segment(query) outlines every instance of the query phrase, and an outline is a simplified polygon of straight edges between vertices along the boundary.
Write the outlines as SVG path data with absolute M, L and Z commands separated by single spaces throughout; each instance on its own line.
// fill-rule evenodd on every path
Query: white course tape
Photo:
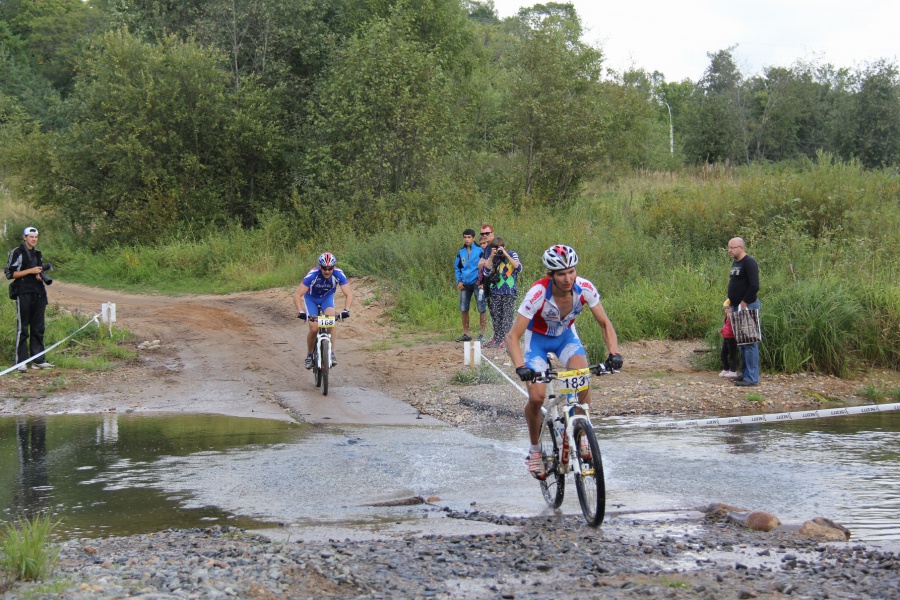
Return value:
M 39 358 L 44 356 L 52 350 L 70 339 L 77 333 L 84 329 L 89 325 L 98 321 L 101 315 L 96 313 L 91 320 L 62 340 L 61 340 L 50 347 L 45 349 L 41 354 L 36 355 L 1 372 L 0 371 L 0 376 L 5 375 Z
M 594 425 L 595 429 L 599 427 L 606 428 L 616 427 L 623 428 L 681 428 L 703 426 L 712 426 L 733 425 L 767 423 L 866 414 L 900 410 L 900 403 L 890 403 L 892 404 L 871 405 L 829 409 L 810 410 L 785 413 L 777 413 L 750 415 L 731 417 L 719 417 L 655 423 L 644 423 L 613 425 Z
M 486 361 L 496 370 L 508 381 L 513 385 L 527 398 L 528 394 L 526 390 L 513 380 L 505 373 L 495 364 L 489 359 L 486 356 L 482 355 L 481 358 Z
M 594 428 L 682 428 L 702 426 L 716 426 L 767 423 L 865 414 L 900 410 L 900 403 L 859 406 L 842 408 L 800 411 L 787 413 L 775 413 L 739 416 L 733 417 L 716 417 L 654 423 L 645 423 L 610 425 L 602 425 L 594 424 Z M 528 398 L 528 393 L 490 360 L 482 357 L 523 394 Z

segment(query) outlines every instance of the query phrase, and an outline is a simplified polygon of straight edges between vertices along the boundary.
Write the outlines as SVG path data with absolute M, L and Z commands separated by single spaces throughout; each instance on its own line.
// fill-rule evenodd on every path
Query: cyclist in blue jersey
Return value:
M 518 376 L 528 383 L 528 400 L 524 410 L 531 444 L 526 465 L 530 473 L 538 479 L 546 478 L 539 439 L 543 418 L 541 410 L 545 401 L 546 384 L 532 382 L 538 373 L 548 369 L 547 354 L 551 351 L 568 370 L 589 367 L 585 350 L 574 326 L 574 321 L 586 305 L 600 326 L 605 344 L 610 353 L 607 359 L 607 367 L 621 369 L 623 362 L 619 353 L 616 333 L 601 303 L 601 295 L 590 281 L 577 276 L 576 268 L 578 257 L 574 249 L 564 245 L 556 245 L 543 252 L 542 263 L 547 270 L 547 276 L 537 281 L 526 294 L 512 327 L 506 337 L 507 349 Z M 590 404 L 589 390 L 580 393 L 581 402 Z M 525 337 L 524 353 L 518 344 Z M 589 447 L 579 451 L 590 452 Z
M 349 317 L 353 297 L 348 280 L 342 270 L 336 267 L 336 258 L 333 254 L 326 252 L 319 256 L 318 265 L 308 272 L 295 292 L 293 297 L 299 318 L 306 320 L 308 315 L 314 316 L 319 314 L 336 315 L 334 296 L 338 286 L 342 289 L 345 300 L 345 306 L 340 315 L 342 319 Z M 317 321 L 309 321 L 309 329 L 307 337 L 307 347 L 308 353 L 304 363 L 306 369 L 312 369 L 313 354 L 318 328 Z M 336 366 L 336 360 L 333 352 L 331 358 L 331 366 Z M 332 349 L 335 336 L 332 331 Z

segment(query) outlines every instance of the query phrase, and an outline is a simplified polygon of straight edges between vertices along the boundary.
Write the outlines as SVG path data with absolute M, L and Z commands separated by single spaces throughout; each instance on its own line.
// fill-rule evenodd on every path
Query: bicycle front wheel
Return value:
M 312 370 L 314 377 L 314 382 L 316 387 L 320 387 L 321 383 L 321 370 L 319 366 L 319 357 L 318 348 L 315 349 L 313 356 L 313 363 Z
M 326 339 L 320 341 L 319 353 L 321 362 L 321 378 L 323 393 L 326 397 L 328 395 L 329 375 L 331 360 L 330 342 Z
M 595 431 L 589 422 L 579 419 L 574 426 L 575 449 L 573 449 L 577 458 L 577 468 L 575 472 L 575 480 L 579 501 L 585 518 L 590 526 L 596 527 L 601 524 L 605 516 L 605 486 L 603 466 Z M 590 454 L 585 451 L 589 448 Z M 586 440 L 586 446 L 582 441 Z
M 548 505 L 553 508 L 559 508 L 563 502 L 565 490 L 565 475 L 559 464 L 560 453 L 553 422 L 547 422 L 543 429 L 540 441 L 546 474 L 546 478 L 540 481 L 541 490 Z

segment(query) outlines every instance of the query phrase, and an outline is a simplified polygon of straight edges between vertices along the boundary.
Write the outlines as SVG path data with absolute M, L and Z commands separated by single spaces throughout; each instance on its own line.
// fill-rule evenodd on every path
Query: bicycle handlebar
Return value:
M 600 363 L 583 368 L 577 369 L 550 369 L 538 373 L 532 381 L 538 383 L 548 383 L 556 379 L 581 375 L 606 375 L 620 372 L 620 371 L 609 368 L 606 363 Z
M 318 318 L 319 315 L 313 315 L 307 314 L 305 320 L 309 322 L 317 322 Z M 335 319 L 339 321 L 343 321 L 344 319 L 339 312 L 338 314 L 332 315 L 336 318 Z

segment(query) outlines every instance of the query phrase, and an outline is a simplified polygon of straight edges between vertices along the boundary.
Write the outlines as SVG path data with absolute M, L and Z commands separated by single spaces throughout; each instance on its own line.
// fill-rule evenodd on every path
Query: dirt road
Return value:
M 117 326 L 123 326 L 133 333 L 135 348 L 144 341 L 160 340 L 158 349 L 140 349 L 138 358 L 101 373 L 68 373 L 64 371 L 36 371 L 4 378 L 5 399 L 0 414 L 29 413 L 127 411 L 210 412 L 229 415 L 287 419 L 294 417 L 309 421 L 402 423 L 421 418 L 418 411 L 377 391 L 403 367 L 371 357 L 386 358 L 369 350 L 378 340 L 387 337 L 381 307 L 371 299 L 371 291 L 363 280 L 354 284 L 357 300 L 350 320 L 338 324 L 335 347 L 340 365 L 331 371 L 329 402 L 321 402 L 321 391 L 313 387 L 312 374 L 303 368 L 306 326 L 298 321 L 289 291 L 280 290 L 212 296 L 173 297 L 127 294 L 60 282 L 53 286 L 51 302 L 65 308 L 95 315 L 103 302 L 116 303 Z M 363 395 L 365 403 L 349 401 L 351 397 Z M 52 381 L 57 391 L 45 394 Z
M 332 372 L 327 402 L 313 385 L 311 374 L 303 368 L 305 329 L 297 318 L 289 290 L 270 290 L 214 296 L 165 296 L 126 294 L 57 281 L 51 291 L 51 304 L 96 315 L 104 301 L 116 303 L 117 323 L 133 333 L 135 348 L 145 341 L 160 340 L 158 349 L 138 350 L 140 356 L 105 372 L 37 371 L 0 377 L 0 415 L 119 411 L 207 412 L 231 415 L 338 423 L 402 423 L 434 417 L 449 424 L 464 424 L 486 419 L 517 419 L 522 415 L 523 393 L 499 375 L 491 382 L 465 386 L 454 382 L 454 375 L 463 371 L 461 345 L 448 341 L 449 335 L 403 335 L 393 327 L 373 283 L 362 278 L 352 282 L 355 297 L 351 319 L 337 326 L 336 348 L 339 364 Z M 595 409 L 601 415 L 642 414 L 706 416 L 742 412 L 770 412 L 866 400 L 858 395 L 868 385 L 894 390 L 900 383 L 897 373 L 874 371 L 854 380 L 812 375 L 765 375 L 758 388 L 736 388 L 710 371 L 697 370 L 692 363 L 702 344 L 695 341 L 647 341 L 622 344 L 626 365 L 620 375 L 603 379 L 594 391 Z M 485 351 L 485 356 L 511 374 L 504 351 Z

